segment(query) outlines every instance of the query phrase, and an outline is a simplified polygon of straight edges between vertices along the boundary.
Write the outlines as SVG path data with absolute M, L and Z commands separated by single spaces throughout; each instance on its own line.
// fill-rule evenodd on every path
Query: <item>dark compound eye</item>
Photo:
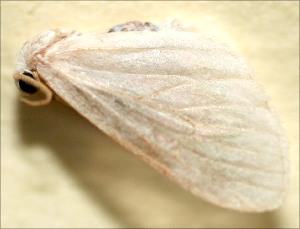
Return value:
M 28 77 L 34 78 L 32 74 L 29 72 L 23 72 L 23 75 L 30 76 Z
M 21 90 L 24 92 L 31 94 L 36 92 L 37 91 L 39 90 L 35 87 L 27 83 L 22 80 L 21 79 L 18 83 Z M 23 75 L 25 75 L 29 77 L 34 78 L 33 75 L 29 72 L 23 72 Z

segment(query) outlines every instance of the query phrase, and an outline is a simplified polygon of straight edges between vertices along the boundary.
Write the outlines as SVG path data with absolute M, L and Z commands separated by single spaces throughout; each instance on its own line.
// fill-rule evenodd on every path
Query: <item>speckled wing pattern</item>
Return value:
M 228 47 L 193 33 L 170 31 L 166 32 L 139 32 L 96 34 L 84 34 L 58 42 L 47 50 L 43 58 L 51 63 L 51 69 L 43 64 L 37 65 L 38 71 L 45 81 L 63 100 L 107 134 L 134 153 L 193 193 L 221 206 L 244 211 L 263 211 L 277 208 L 282 200 L 286 189 L 288 167 L 286 143 L 278 120 L 270 107 L 268 98 L 253 78 L 254 74 L 242 58 L 233 53 Z

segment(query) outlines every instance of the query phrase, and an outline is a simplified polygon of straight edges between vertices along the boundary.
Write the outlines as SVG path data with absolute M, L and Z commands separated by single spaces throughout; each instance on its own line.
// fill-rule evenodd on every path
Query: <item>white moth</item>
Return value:
M 73 108 L 101 130 L 155 168 L 177 182 L 192 193 L 220 206 L 237 210 L 259 212 L 275 209 L 279 207 L 285 194 L 288 177 L 287 145 L 279 121 L 270 107 L 268 98 L 262 88 L 254 79 L 254 73 L 242 58 L 237 55 L 228 47 L 194 33 L 168 29 L 148 23 L 132 22 L 113 27 L 108 33 L 89 33 L 83 34 L 69 30 L 52 30 L 41 33 L 26 43 L 22 48 L 14 78 L 18 87 L 27 95 L 43 95 L 37 100 L 22 97 L 22 100 L 31 105 L 44 105 L 55 99 L 63 102 Z

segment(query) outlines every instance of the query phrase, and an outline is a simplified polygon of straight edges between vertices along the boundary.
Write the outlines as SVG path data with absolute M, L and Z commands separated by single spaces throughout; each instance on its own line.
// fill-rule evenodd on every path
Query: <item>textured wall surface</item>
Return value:
M 233 227 L 263 227 L 267 228 L 284 227 L 299 227 L 298 211 L 299 207 L 299 123 L 298 119 L 299 111 L 299 42 L 299 2 L 226 2 L 220 1 L 206 2 L 67 2 L 14 1 L 1 3 L 1 224 L 2 228 L 67 227 Z M 291 179 L 288 194 L 282 207 L 274 212 L 259 214 L 242 213 L 220 208 L 193 196 L 171 181 L 148 166 L 98 130 L 71 109 L 55 102 L 43 107 L 30 107 L 19 102 L 19 94 L 12 79 L 15 58 L 23 43 L 39 32 L 52 28 L 72 28 L 82 32 L 93 31 L 106 32 L 112 25 L 133 20 L 148 21 L 158 23 L 170 18 L 175 18 L 191 28 L 228 44 L 241 53 L 256 70 L 258 80 L 266 89 L 281 120 L 290 143 Z

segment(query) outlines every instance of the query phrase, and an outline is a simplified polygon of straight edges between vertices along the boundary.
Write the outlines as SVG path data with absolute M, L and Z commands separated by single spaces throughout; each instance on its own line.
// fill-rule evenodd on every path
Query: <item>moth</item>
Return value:
M 226 208 L 251 212 L 262 212 L 278 208 L 282 202 L 286 192 L 289 172 L 288 147 L 279 121 L 270 104 L 270 100 L 262 88 L 255 80 L 255 73 L 245 60 L 225 45 L 195 33 L 182 30 L 175 26 L 167 27 L 141 22 L 129 22 L 112 27 L 107 33 L 81 33 L 67 29 L 50 30 L 39 34 L 23 45 L 19 56 L 16 70 L 13 77 L 17 86 L 24 94 L 22 100 L 31 106 L 44 105 L 54 100 L 60 101 L 71 107 L 102 131 L 129 150 L 192 193 L 210 202 Z

